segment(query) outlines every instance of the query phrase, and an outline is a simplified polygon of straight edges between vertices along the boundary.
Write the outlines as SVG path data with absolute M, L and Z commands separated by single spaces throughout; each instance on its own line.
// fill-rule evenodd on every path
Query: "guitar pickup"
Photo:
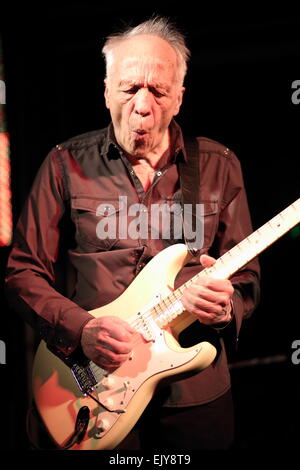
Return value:
M 71 367 L 71 371 L 74 378 L 79 388 L 82 392 L 84 394 L 90 393 L 92 392 L 94 387 L 97 383 L 97 381 L 89 365 L 85 367 L 76 363 Z

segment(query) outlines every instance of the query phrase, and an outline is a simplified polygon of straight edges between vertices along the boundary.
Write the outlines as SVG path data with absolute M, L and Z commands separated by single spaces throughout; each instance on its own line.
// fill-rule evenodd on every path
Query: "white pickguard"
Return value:
M 176 368 L 187 363 L 194 358 L 201 351 L 201 346 L 196 344 L 195 348 L 187 350 L 182 349 L 178 351 L 173 350 L 167 345 L 165 337 L 168 333 L 158 327 L 154 320 L 150 318 L 149 325 L 155 337 L 155 341 L 149 341 L 141 340 L 134 349 L 131 358 L 124 363 L 115 371 L 111 374 L 107 375 L 103 375 L 103 379 L 94 387 L 94 394 L 100 403 L 111 411 L 98 408 L 99 412 L 95 421 L 94 437 L 99 438 L 105 435 L 122 414 L 122 412 L 126 412 L 126 408 L 140 386 L 150 377 L 160 372 Z

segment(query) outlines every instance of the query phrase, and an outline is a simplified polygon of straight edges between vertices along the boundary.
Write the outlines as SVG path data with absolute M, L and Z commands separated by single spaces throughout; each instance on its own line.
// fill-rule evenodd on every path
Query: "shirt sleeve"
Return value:
M 231 152 L 226 155 L 226 164 L 224 172 L 217 182 L 219 198 L 218 204 L 219 208 L 218 214 L 214 215 L 219 219 L 215 225 L 215 231 L 211 238 L 210 245 L 205 247 L 200 254 L 206 253 L 216 258 L 220 257 L 252 233 L 252 225 L 240 162 L 232 151 Z M 237 340 L 243 319 L 249 317 L 256 307 L 259 301 L 260 293 L 259 280 L 260 282 L 260 270 L 258 258 L 255 258 L 234 274 L 230 279 L 234 287 L 234 291 L 232 299 L 233 315 L 233 320 L 230 324 L 233 337 Z M 200 264 L 199 255 L 193 259 L 192 264 L 187 264 L 180 272 L 176 280 L 175 287 L 178 287 L 193 277 L 199 270 Z M 210 191 L 208 186 L 207 193 L 207 200 L 209 200 Z M 230 323 L 216 327 L 226 328 Z
M 12 250 L 8 260 L 6 279 L 6 294 L 10 307 L 19 314 L 35 329 L 48 345 L 64 355 L 70 355 L 80 343 L 81 333 L 84 326 L 93 316 L 60 293 L 56 286 L 55 265 L 57 261 L 61 236 L 60 222 L 65 212 L 65 191 L 58 153 L 55 148 L 49 154 L 40 168 L 15 230 Z
M 227 178 L 225 185 L 223 201 L 221 202 L 221 206 L 218 230 L 215 242 L 218 250 L 218 255 L 221 256 L 247 237 L 253 232 L 252 225 L 240 162 L 232 151 L 229 155 Z M 230 278 L 234 288 L 233 301 L 233 309 L 236 326 L 236 331 L 238 336 L 243 319 L 248 318 L 256 307 L 259 301 L 260 293 L 259 280 L 260 282 L 260 268 L 257 256 L 233 275 Z

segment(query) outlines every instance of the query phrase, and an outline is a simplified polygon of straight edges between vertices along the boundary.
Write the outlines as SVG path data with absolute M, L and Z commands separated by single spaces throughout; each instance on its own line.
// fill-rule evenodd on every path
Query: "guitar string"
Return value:
M 140 323 L 151 318 L 155 321 L 156 325 L 159 319 L 160 315 L 165 313 L 161 305 L 162 301 L 166 304 L 168 299 L 169 304 L 170 305 L 166 307 L 173 306 L 179 300 L 173 292 L 168 296 L 157 304 L 148 310 L 142 313 L 138 319 L 135 319 L 131 322 L 128 323 L 137 330 L 138 335 L 137 340 L 133 342 L 133 345 L 138 345 L 136 344 L 142 343 L 140 335 L 143 337 L 143 333 L 138 330 L 143 330 L 143 326 Z M 178 312 L 175 313 L 177 317 L 183 310 L 181 307 Z M 173 303 L 170 297 L 175 297 L 175 303 Z M 159 314 L 157 311 L 158 308 L 162 310 Z M 152 316 L 154 312 L 156 314 L 156 318 Z M 174 312 L 171 313 L 174 314 Z
M 180 301 L 181 295 L 182 297 L 182 292 L 180 292 L 180 288 L 182 290 L 183 286 L 182 286 L 170 294 L 166 297 L 162 299 L 148 310 L 144 312 L 141 312 L 139 317 L 134 319 L 132 322 L 129 322 L 132 327 L 138 327 L 143 320 L 147 320 L 151 318 L 159 321 L 159 317 L 162 315 L 170 314 L 170 320 L 172 320 L 181 313 L 184 311 L 180 306 L 178 309 L 178 313 L 173 310 L 172 312 L 168 311 L 170 307 L 176 307 L 177 302 Z M 180 296 L 176 295 L 176 291 L 180 293 Z M 162 304 L 165 304 L 166 308 L 163 308 Z M 171 317 L 176 314 L 174 318 Z M 160 309 L 160 312 L 156 311 Z M 155 314 L 155 317 L 152 315 Z
M 180 299 L 182 295 L 181 290 L 191 283 L 196 281 L 201 273 L 203 274 L 207 274 L 215 271 L 220 263 L 224 264 L 227 258 L 231 258 L 235 251 L 241 251 L 244 245 L 250 246 L 255 246 L 257 240 L 252 241 L 258 235 L 261 240 L 263 233 L 262 232 L 270 231 L 270 229 L 278 231 L 280 224 L 278 223 L 280 218 L 286 221 L 282 212 L 272 219 L 239 243 L 219 258 L 214 266 L 203 270 L 182 286 L 164 298 L 151 308 L 145 312 L 141 314 L 141 317 L 130 322 L 131 326 L 138 328 L 141 321 L 151 318 L 159 321 L 161 317 L 165 316 L 167 318 L 163 319 L 164 327 L 171 321 L 184 311 L 181 307 L 176 310 L 170 310 Z M 244 260 L 245 264 L 253 257 L 250 254 L 250 258 L 248 257 Z M 288 208 L 291 212 L 291 209 L 297 210 L 293 204 Z M 276 230 L 272 225 L 275 221 Z M 240 265 L 240 259 L 236 264 Z M 155 312 L 156 318 L 152 317 Z M 163 303 L 166 308 L 165 309 L 162 305 Z M 160 309 L 160 313 L 156 311 Z M 179 297 L 176 293 L 179 292 Z
M 169 306 L 174 306 L 180 299 L 182 295 L 181 290 L 197 280 L 201 274 L 209 274 L 215 271 L 221 262 L 223 265 L 227 258 L 232 258 L 233 252 L 242 250 L 243 245 L 254 246 L 258 240 L 254 240 L 258 234 L 261 240 L 262 236 L 262 232 L 267 230 L 269 233 L 269 226 L 274 232 L 274 230 L 278 231 L 279 224 L 278 223 L 280 218 L 286 221 L 287 212 L 291 212 L 298 209 L 294 206 L 298 204 L 300 209 L 300 198 L 297 201 L 283 211 L 250 235 L 232 248 L 218 259 L 215 265 L 205 269 L 198 273 L 191 279 L 166 297 L 164 298 L 151 308 L 145 312 L 141 314 L 142 318 L 147 320 L 152 317 L 155 312 L 157 319 L 161 315 L 168 315 Z M 184 310 L 180 309 L 179 313 L 169 312 L 171 319 L 172 320 Z M 139 323 L 141 319 L 135 319 L 131 324 L 133 327 Z M 250 254 L 250 258 L 248 257 L 244 260 L 245 264 L 253 257 Z M 275 230 L 271 223 L 276 223 L 276 228 Z M 161 304 L 165 304 L 167 310 L 163 308 Z M 158 314 L 156 309 L 160 309 L 162 311 Z M 236 264 L 240 265 L 240 260 L 238 260 Z M 179 292 L 180 296 L 177 296 L 177 292 Z M 172 297 L 176 299 L 174 303 Z M 172 318 L 174 313 L 176 316 Z M 285 218 L 282 214 L 285 213 Z
M 216 265 L 203 270 L 176 290 L 160 301 L 150 309 L 142 313 L 140 317 L 128 323 L 133 327 L 137 329 L 137 333 L 134 335 L 138 338 L 133 343 L 134 346 L 142 342 L 140 333 L 137 328 L 140 328 L 140 322 L 152 318 L 156 321 L 162 315 L 170 315 L 171 321 L 175 318 L 184 311 L 180 306 L 177 313 L 176 309 L 168 313 L 169 307 L 175 305 L 180 299 L 182 295 L 181 290 L 191 283 L 196 281 L 201 273 L 208 273 L 212 272 L 216 269 Z M 269 233 L 269 228 L 277 231 L 280 226 L 278 219 L 282 219 L 286 222 L 283 213 L 287 212 L 292 209 L 297 210 L 299 209 L 294 207 L 297 203 L 300 209 L 300 198 L 297 201 L 283 211 L 243 240 L 223 255 L 217 260 L 216 264 L 224 263 L 226 257 L 231 258 L 234 251 L 240 251 L 243 245 L 247 243 L 248 245 L 252 246 L 252 240 L 257 234 L 262 239 L 262 232 L 267 230 Z M 168 308 L 163 310 L 162 302 Z M 276 228 L 275 230 L 271 223 L 276 223 Z M 245 265 L 252 257 L 251 255 L 250 259 L 245 259 Z M 162 311 L 160 313 L 156 312 L 158 308 Z M 156 313 L 156 318 L 153 318 L 153 313 Z M 163 327 L 167 325 L 170 321 L 168 321 Z M 173 303 L 172 296 L 175 301 Z M 257 239 L 256 241 L 253 243 L 257 243 Z M 178 296 L 178 291 L 180 295 Z
M 143 326 L 141 324 L 143 320 L 147 321 L 151 318 L 157 323 L 164 315 L 162 329 L 175 318 L 184 311 L 181 307 L 176 309 L 176 304 L 180 299 L 182 295 L 182 290 L 190 284 L 196 281 L 201 273 L 210 273 L 216 270 L 219 267 L 215 265 L 211 267 L 203 270 L 186 283 L 164 298 L 147 311 L 141 313 L 140 317 L 135 319 L 129 323 L 133 328 L 137 329 L 137 333 L 136 338 L 132 344 L 135 346 L 142 343 L 140 335 L 144 335 L 138 330 L 143 330 Z M 274 228 L 270 223 L 270 220 L 269 222 L 238 244 L 217 260 L 218 265 L 222 263 L 223 265 L 227 258 L 232 258 L 234 251 L 239 251 L 242 249 L 242 245 L 246 244 L 252 246 L 253 243 L 251 238 L 255 238 L 254 234 L 262 236 L 262 231 L 269 231 L 270 227 L 273 232 Z M 281 213 L 272 220 L 272 221 L 276 223 L 278 222 L 277 218 L 283 217 Z M 169 309 L 175 306 L 175 310 L 171 310 Z M 245 263 L 249 260 L 246 258 Z

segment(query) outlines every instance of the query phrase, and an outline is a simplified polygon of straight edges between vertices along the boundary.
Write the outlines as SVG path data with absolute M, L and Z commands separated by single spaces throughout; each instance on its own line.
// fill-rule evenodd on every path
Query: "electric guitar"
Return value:
M 203 270 L 179 288 L 174 290 L 174 281 L 178 272 L 189 261 L 190 255 L 185 244 L 176 244 L 163 250 L 150 261 L 121 296 L 109 304 L 89 312 L 95 317 L 115 315 L 130 323 L 137 331 L 135 344 L 131 357 L 112 373 L 108 373 L 90 360 L 85 364 L 75 363 L 67 365 L 49 350 L 44 341 L 41 342 L 35 357 L 33 371 L 33 390 L 36 407 L 49 433 L 60 448 L 71 448 L 75 450 L 112 449 L 120 443 L 132 428 L 151 399 L 159 382 L 164 379 L 174 379 L 190 371 L 199 371 L 209 366 L 216 356 L 216 348 L 207 340 L 188 348 L 182 348 L 178 341 L 179 334 L 197 319 L 184 310 L 180 300 L 184 290 L 205 273 L 215 279 L 227 279 L 294 226 L 300 222 L 300 198 L 218 259 L 214 265 Z

